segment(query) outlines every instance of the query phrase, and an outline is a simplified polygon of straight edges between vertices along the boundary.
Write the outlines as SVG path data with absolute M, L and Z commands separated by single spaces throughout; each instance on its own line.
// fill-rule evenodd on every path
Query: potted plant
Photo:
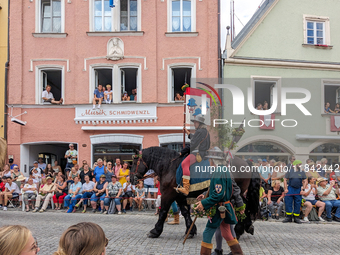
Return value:
M 246 131 L 242 128 L 235 128 L 232 130 L 232 134 L 234 143 L 236 143 L 240 140 L 242 136 L 245 132 Z

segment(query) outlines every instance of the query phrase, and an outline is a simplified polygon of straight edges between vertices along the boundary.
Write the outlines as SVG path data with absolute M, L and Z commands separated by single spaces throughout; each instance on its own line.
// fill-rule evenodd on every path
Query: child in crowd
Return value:
M 339 113 L 340 111 L 340 104 L 338 103 L 337 103 L 334 110 L 334 113 Z
M 143 181 L 139 181 L 138 185 L 137 186 L 135 192 L 136 190 L 136 198 L 135 196 L 134 200 L 138 206 L 139 211 L 141 211 L 143 199 L 145 198 L 145 191 L 142 189 L 144 189 L 144 185 Z

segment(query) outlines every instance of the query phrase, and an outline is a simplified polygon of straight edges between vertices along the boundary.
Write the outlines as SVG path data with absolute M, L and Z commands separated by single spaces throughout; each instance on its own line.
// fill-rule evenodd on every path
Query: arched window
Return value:
M 242 147 L 236 152 L 236 156 L 246 159 L 252 159 L 255 163 L 259 159 L 266 159 L 267 161 L 273 159 L 277 161 L 282 161 L 287 163 L 288 161 L 288 157 L 291 155 L 288 150 L 283 147 L 280 145 L 271 142 L 267 142 L 263 141 L 265 142 L 255 142 Z
M 328 160 L 328 164 L 338 163 L 339 162 L 340 148 L 340 143 L 327 143 L 320 145 L 313 149 L 310 153 L 309 159 L 310 158 L 314 160 L 314 161 L 318 161 L 322 159 L 323 158 L 327 158 Z

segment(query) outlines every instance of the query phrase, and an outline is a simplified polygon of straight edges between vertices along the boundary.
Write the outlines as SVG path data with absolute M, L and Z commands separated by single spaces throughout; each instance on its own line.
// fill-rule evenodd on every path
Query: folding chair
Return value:
M 8 207 L 11 208 L 15 208 L 19 203 L 19 195 L 21 194 L 15 194 L 10 198 L 8 198 L 8 205 L 9 203 Z

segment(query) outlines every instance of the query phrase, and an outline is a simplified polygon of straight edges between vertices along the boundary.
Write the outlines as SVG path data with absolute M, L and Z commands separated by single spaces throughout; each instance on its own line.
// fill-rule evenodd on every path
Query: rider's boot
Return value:
M 167 224 L 172 225 L 178 225 L 179 224 L 179 220 L 180 216 L 179 218 L 179 213 L 175 214 L 174 215 L 174 220 L 172 222 L 168 222 Z
M 201 248 L 200 255 L 211 255 L 211 249 L 213 248 L 213 244 L 206 243 L 202 241 L 201 246 Z
M 233 255 L 243 255 L 243 252 L 241 248 L 237 239 L 232 240 L 227 242 L 231 251 Z
M 180 192 L 186 196 L 189 194 L 190 184 L 190 177 L 186 176 L 183 176 L 183 187 L 177 188 L 177 191 Z

